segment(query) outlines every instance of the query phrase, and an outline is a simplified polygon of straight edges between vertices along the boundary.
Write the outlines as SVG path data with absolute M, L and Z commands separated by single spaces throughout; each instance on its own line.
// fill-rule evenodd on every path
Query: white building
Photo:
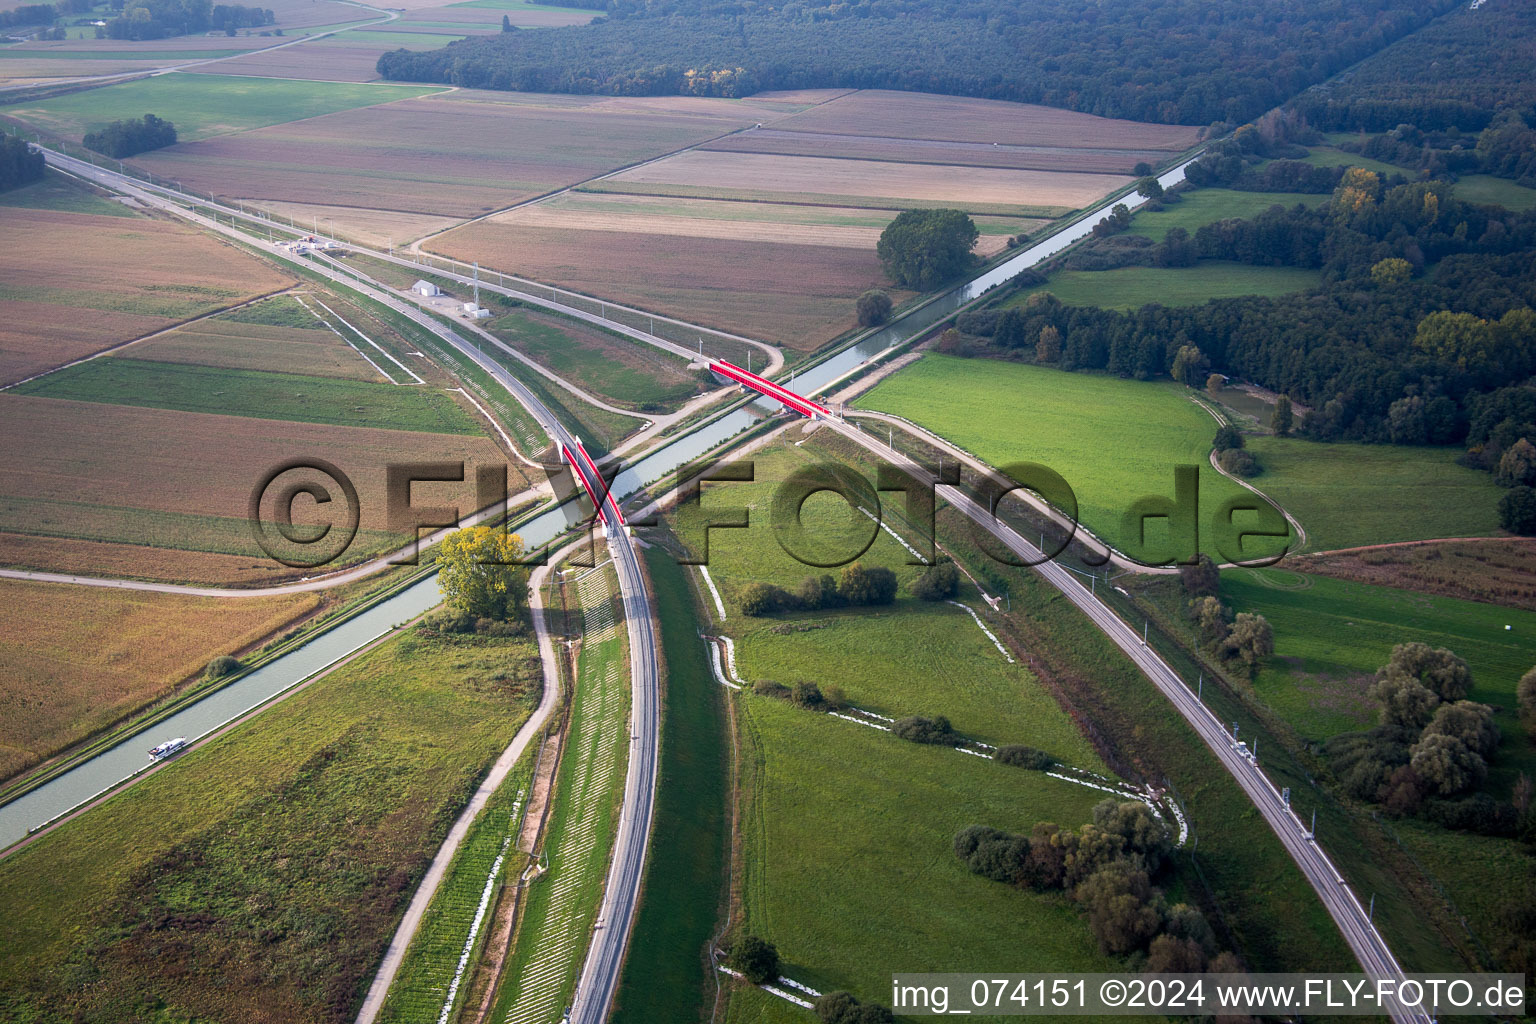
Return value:
M 424 280 L 419 280 L 411 287 L 413 292 L 424 297 L 435 297 L 441 295 L 441 290 L 436 285 Z

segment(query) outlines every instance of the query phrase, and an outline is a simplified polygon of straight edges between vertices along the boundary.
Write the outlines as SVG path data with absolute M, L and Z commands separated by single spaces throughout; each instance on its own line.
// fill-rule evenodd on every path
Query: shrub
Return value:
M 950 599 L 958 593 L 959 585 L 959 572 L 952 562 L 940 562 L 926 569 L 911 585 L 913 596 L 925 601 L 938 601 Z
M 877 326 L 886 322 L 892 309 L 892 300 L 885 291 L 877 289 L 871 289 L 861 294 L 856 301 L 856 312 L 859 325 L 865 327 Z
M 727 958 L 727 964 L 740 972 L 754 984 L 761 984 L 776 979 L 779 975 L 779 957 L 775 946 L 757 936 L 748 934 L 739 938 L 733 943 Z
M 1515 486 L 1506 492 L 1497 503 L 1501 527 L 1510 532 L 1522 535 L 1536 535 L 1536 488 L 1528 486 Z
M 1172 844 L 1166 828 L 1146 805 L 1136 801 L 1118 801 L 1108 797 L 1094 807 L 1094 824 L 1105 833 L 1121 837 L 1126 850 L 1141 856 L 1149 873 L 1156 874 L 1172 851 Z
M 1524 673 L 1517 686 L 1517 706 L 1521 722 L 1528 732 L 1536 736 L 1536 667 Z
M 1448 829 L 1499 837 L 1515 836 L 1519 826 L 1519 815 L 1511 804 L 1498 801 L 1482 792 L 1460 800 L 1434 799 L 1426 802 L 1422 810 L 1422 816 Z
M 843 568 L 838 580 L 837 593 L 844 602 L 851 606 L 886 605 L 894 602 L 897 590 L 897 578 L 892 570 L 879 566 L 866 568 L 858 561 Z
M 233 656 L 224 655 L 213 658 L 207 665 L 205 671 L 205 678 L 210 679 L 220 678 L 231 675 L 242 670 L 245 666 L 242 662 Z
M 1219 428 L 1213 439 L 1212 446 L 1216 451 L 1221 452 L 1231 449 L 1240 449 L 1244 447 L 1245 441 L 1240 431 L 1231 424 L 1225 424 Z
M 891 1011 L 882 1005 L 871 1003 L 863 1003 L 846 991 L 836 991 L 819 996 L 813 1006 L 819 1020 L 825 1024 L 890 1024 L 894 1019 Z
M 465 611 L 459 611 L 446 606 L 427 617 L 424 623 L 426 627 L 437 632 L 458 634 L 475 632 L 480 620 L 472 613 Z
M 1162 925 L 1162 912 L 1146 873 L 1123 863 L 1116 863 L 1100 869 L 1078 886 L 1075 895 L 1088 913 L 1090 929 L 1104 951 L 1111 954 L 1125 954 L 1142 947 L 1157 934 Z
M 838 592 L 836 582 L 831 575 L 805 576 L 797 590 L 797 596 L 802 606 L 808 610 L 815 610 L 840 607 L 843 602 Z
M 753 583 L 744 589 L 740 601 L 743 614 L 754 617 L 761 617 L 798 607 L 799 603 L 795 597 L 778 586 L 762 583 Z
M 1184 590 L 1191 598 L 1214 597 L 1219 594 L 1220 574 L 1219 569 L 1211 556 L 1201 553 L 1195 565 L 1180 565 L 1179 570 L 1180 580 Z
M 1233 475 L 1246 478 L 1258 475 L 1262 470 L 1260 463 L 1250 452 L 1239 448 L 1231 448 L 1221 451 L 1218 455 L 1218 464 L 1227 472 Z
M 959 744 L 960 738 L 947 718 L 943 716 L 926 717 L 922 716 L 911 716 L 897 721 L 892 727 L 892 733 L 899 738 L 916 743 L 953 746 Z
M 1440 705 L 1421 735 L 1421 739 L 1434 735 L 1448 735 L 1459 739 L 1466 747 L 1485 759 L 1491 756 L 1499 744 L 1500 732 L 1494 720 L 1493 709 L 1489 706 L 1465 700 Z
M 999 748 L 995 756 L 996 760 L 1004 764 L 1032 770 L 1047 771 L 1058 763 L 1056 759 L 1044 751 L 1025 745 L 1010 745 Z
M 844 690 L 836 684 L 826 684 L 821 690 L 826 709 L 830 711 L 839 711 L 844 709 L 849 705 Z
M 756 695 L 778 699 L 789 699 L 792 692 L 790 688 L 770 679 L 764 679 L 753 683 L 752 692 Z
M 1431 789 L 1442 795 L 1452 795 L 1474 787 L 1486 777 L 1487 767 L 1482 758 L 1456 737 L 1443 734 L 1434 734 L 1423 739 L 1412 748 L 1411 768 Z
M 799 681 L 794 684 L 791 690 L 791 700 L 798 706 L 813 710 L 823 710 L 827 704 L 822 691 L 815 682 Z

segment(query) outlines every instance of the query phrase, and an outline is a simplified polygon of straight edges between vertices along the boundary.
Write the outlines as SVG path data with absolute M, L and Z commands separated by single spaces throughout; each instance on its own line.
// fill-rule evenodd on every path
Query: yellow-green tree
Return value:
M 519 563 L 525 550 L 520 536 L 484 526 L 460 529 L 449 535 L 442 543 L 438 554 L 439 584 L 451 609 L 481 618 L 510 619 L 518 613 L 527 585 L 528 567 Z

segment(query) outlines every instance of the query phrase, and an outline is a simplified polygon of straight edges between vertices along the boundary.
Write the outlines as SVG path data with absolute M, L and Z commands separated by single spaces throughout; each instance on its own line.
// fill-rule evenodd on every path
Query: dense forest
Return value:
M 1170 123 L 1203 124 L 1246 121 L 1366 57 L 1457 5 L 1451 0 L 1412 5 L 1401 0 L 1323 1 L 1278 0 L 1260 5 L 1213 5 L 1196 0 L 1109 0 L 1091 5 L 1045 0 L 1023 6 L 1004 0 L 866 0 L 858 3 L 800 0 L 774 7 L 754 0 L 612 0 L 605 16 L 586 26 L 473 37 L 427 53 L 399 50 L 380 56 L 377 69 L 385 78 L 449 83 L 478 88 L 629 95 L 692 94 L 735 97 L 770 89 L 853 87 L 924 91 L 1046 104 L 1106 116 Z
M 131 6 L 124 5 L 123 13 L 107 22 L 104 34 L 111 39 L 142 40 L 218 31 L 232 34 L 240 28 L 257 27 L 273 24 L 275 19 L 274 11 L 252 6 L 236 5 L 212 5 L 210 0 L 134 0 Z
M 1150 305 L 1130 313 L 1064 305 L 1048 293 L 1035 294 L 1023 306 L 963 314 L 946 347 L 960 353 L 1032 360 L 1040 357 L 1042 333 L 1052 337 L 1050 360 L 1067 369 L 1095 369 L 1144 378 L 1169 373 L 1181 349 L 1192 347 L 1210 368 L 1258 383 L 1311 407 L 1302 427 L 1313 438 L 1412 443 L 1489 442 L 1486 405 L 1501 387 L 1536 373 L 1536 369 L 1536 211 L 1521 214 L 1459 201 L 1450 182 L 1434 181 L 1389 185 L 1375 173 L 1356 169 L 1343 173 L 1330 202 L 1319 208 L 1275 206 L 1254 219 L 1218 221 L 1190 235 L 1176 228 L 1145 260 L 1173 267 L 1204 259 L 1321 269 L 1324 284 L 1314 291 L 1276 298 L 1236 297 L 1186 309 Z M 1113 237 L 1091 245 L 1113 247 Z
M 1400 124 L 1413 125 L 1424 131 L 1440 131 L 1454 127 L 1474 133 L 1488 125 L 1497 111 L 1508 108 L 1530 108 L 1536 101 L 1536 7 L 1525 0 L 1486 0 L 1474 9 L 1465 5 L 1419 32 L 1401 40 L 1328 83 L 1312 87 L 1292 104 L 1315 127 L 1325 131 L 1389 132 Z
M 104 127 L 85 134 L 82 141 L 86 148 L 113 158 L 121 159 L 140 153 L 173 145 L 177 142 L 177 133 L 174 124 L 151 114 L 146 114 L 140 119 L 119 120 Z
M 0 191 L 5 191 L 39 179 L 43 176 L 45 169 L 45 159 L 43 154 L 18 137 L 0 134 Z

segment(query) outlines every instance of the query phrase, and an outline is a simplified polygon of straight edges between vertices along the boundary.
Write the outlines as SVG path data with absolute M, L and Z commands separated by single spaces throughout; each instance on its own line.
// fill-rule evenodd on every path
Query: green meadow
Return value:
M 1257 266 L 1204 259 L 1191 267 L 1175 268 L 1136 266 L 1100 271 L 1063 270 L 1053 275 L 1047 283 L 1022 290 L 1004 302 L 1004 307 L 1018 305 L 1037 292 L 1050 292 L 1066 304 L 1129 311 L 1154 303 L 1170 307 L 1198 305 L 1212 299 L 1252 295 L 1273 297 L 1310 289 L 1321 282 L 1320 272 L 1304 268 Z
M 1127 234 L 1145 236 L 1160 242 L 1171 227 L 1183 227 L 1192 237 L 1201 226 L 1222 220 L 1234 218 L 1247 219 L 1257 216 L 1277 204 L 1288 208 L 1297 204 L 1316 206 L 1327 200 L 1329 196 L 1286 193 L 1254 192 L 1217 188 L 1202 188 L 1181 193 L 1180 202 L 1167 204 L 1159 211 L 1142 210 L 1136 213 Z
M 39 101 L 0 108 L 3 112 L 78 141 L 85 132 L 120 119 L 141 117 L 146 111 L 175 123 L 181 143 L 319 116 L 325 114 L 436 93 L 441 88 L 372 84 L 355 84 L 234 76 L 173 73 L 77 92 Z

